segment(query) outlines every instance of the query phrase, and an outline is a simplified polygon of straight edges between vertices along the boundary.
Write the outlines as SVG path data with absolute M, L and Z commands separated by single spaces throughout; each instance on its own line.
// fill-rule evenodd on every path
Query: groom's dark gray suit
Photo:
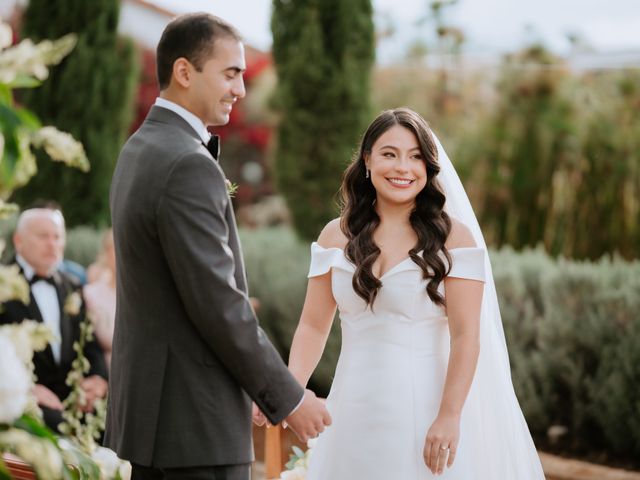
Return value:
M 290 414 L 303 396 L 303 389 L 290 375 L 280 357 L 259 327 L 248 300 L 244 266 L 233 213 L 223 173 L 194 130 L 183 118 L 170 110 L 154 106 L 139 130 L 127 141 L 118 160 L 111 188 L 111 209 L 117 261 L 117 306 L 108 409 L 106 442 L 120 457 L 141 465 L 161 468 L 218 465 L 246 464 L 254 460 L 251 439 L 251 398 L 272 423 L 277 423 Z

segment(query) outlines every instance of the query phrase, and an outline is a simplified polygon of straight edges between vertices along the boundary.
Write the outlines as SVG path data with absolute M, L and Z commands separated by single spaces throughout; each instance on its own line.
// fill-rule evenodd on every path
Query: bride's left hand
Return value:
M 423 453 L 424 460 L 426 465 L 434 475 L 438 475 L 443 472 L 445 464 L 450 468 L 455 458 L 460 432 L 460 415 L 445 415 L 441 414 L 434 421 L 427 433 Z

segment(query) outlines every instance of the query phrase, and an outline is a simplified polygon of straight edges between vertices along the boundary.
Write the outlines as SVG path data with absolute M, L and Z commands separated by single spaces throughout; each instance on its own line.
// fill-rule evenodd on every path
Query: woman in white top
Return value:
M 321 356 L 335 312 L 339 308 L 342 330 L 342 349 L 327 405 L 334 423 L 318 438 L 307 476 L 309 480 L 389 479 L 416 480 L 436 477 L 459 480 L 530 480 L 544 478 L 538 457 L 511 384 L 507 354 L 486 247 L 466 195 L 449 160 L 423 118 L 407 108 L 383 111 L 366 130 L 357 156 L 345 173 L 342 186 L 343 210 L 340 218 L 328 223 L 313 246 L 306 300 L 290 353 L 290 369 L 302 385 L 306 385 Z

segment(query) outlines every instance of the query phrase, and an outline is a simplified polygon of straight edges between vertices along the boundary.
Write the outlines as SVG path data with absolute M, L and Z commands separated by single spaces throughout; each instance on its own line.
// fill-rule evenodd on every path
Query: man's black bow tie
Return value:
M 44 281 L 54 286 L 56 285 L 53 276 L 48 276 L 48 277 L 37 275 L 39 274 L 34 274 L 30 280 L 28 284 L 32 285 L 35 283 L 40 281 Z
M 217 135 L 211 135 L 211 136 L 206 146 L 209 152 L 210 152 L 214 159 L 218 160 L 220 152 L 220 145 L 219 136 Z

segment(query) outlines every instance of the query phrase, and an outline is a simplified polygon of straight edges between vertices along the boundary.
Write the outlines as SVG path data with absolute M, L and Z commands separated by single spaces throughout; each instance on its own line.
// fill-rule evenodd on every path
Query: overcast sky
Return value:
M 539 38 L 560 54 L 568 50 L 567 33 L 578 33 L 598 51 L 640 49 L 640 0 L 459 0 L 458 4 L 448 10 L 447 18 L 452 25 L 461 27 L 467 37 L 466 49 L 473 52 L 488 53 L 511 51 L 528 40 Z M 271 46 L 270 22 L 271 0 L 151 0 L 155 3 L 178 13 L 199 10 L 212 12 L 228 20 L 239 28 L 249 43 L 259 48 L 267 49 Z M 405 52 L 408 44 L 420 37 L 429 38 L 430 29 L 426 27 L 419 28 L 415 24 L 415 20 L 426 14 L 430 2 L 426 0 L 373 0 L 376 17 L 379 27 L 388 19 L 392 21 L 397 33 L 393 38 L 385 41 L 379 46 L 378 59 L 388 61 Z
M 450 24 L 461 28 L 466 36 L 465 51 L 483 54 L 512 51 L 531 39 L 541 39 L 556 52 L 562 54 L 568 50 L 567 33 L 576 33 L 582 36 L 588 44 L 601 51 L 640 50 L 640 0 L 459 0 L 458 4 L 447 10 L 447 19 Z M 192 11 L 207 11 L 217 14 L 237 26 L 250 44 L 261 49 L 269 49 L 271 45 L 270 23 L 271 0 L 146 0 L 176 13 Z M 386 64 L 404 55 L 409 45 L 419 38 L 428 39 L 433 30 L 430 26 L 419 27 L 415 25 L 416 20 L 427 13 L 429 0 L 373 0 L 377 25 L 381 29 L 389 20 L 395 28 L 396 35 L 379 43 L 377 55 L 378 60 Z M 0 0 L 0 13 L 4 14 L 16 1 L 23 2 L 27 0 Z

